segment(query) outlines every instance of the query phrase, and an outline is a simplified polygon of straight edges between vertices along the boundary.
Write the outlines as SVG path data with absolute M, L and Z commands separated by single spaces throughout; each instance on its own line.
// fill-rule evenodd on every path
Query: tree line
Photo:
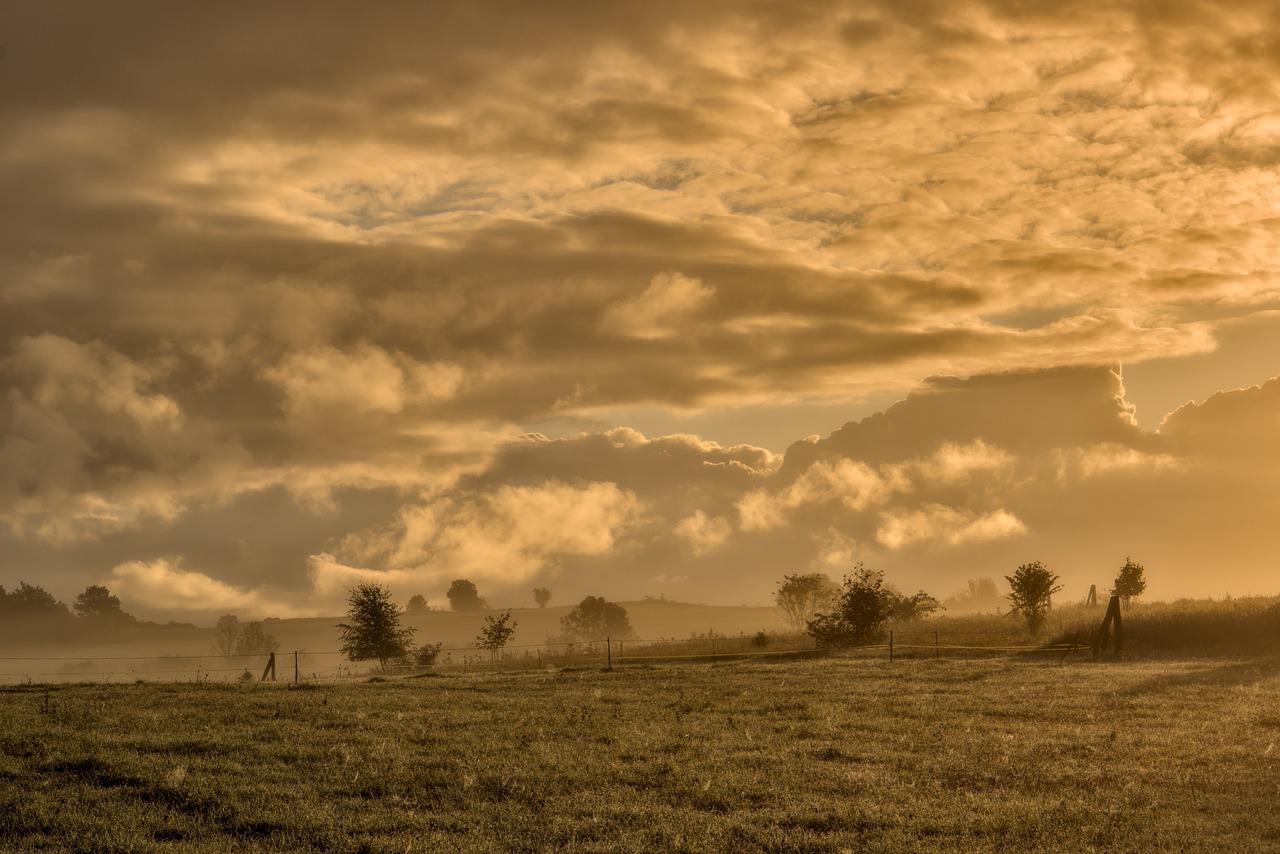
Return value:
M 922 590 L 912 595 L 902 594 L 885 581 L 884 574 L 859 562 L 838 585 L 825 573 L 791 574 L 783 577 L 775 590 L 775 602 L 791 626 L 798 631 L 806 631 L 822 646 L 848 646 L 871 642 L 880 638 L 886 625 L 892 622 L 912 622 L 938 612 L 943 607 L 939 600 Z M 1062 590 L 1059 577 L 1039 560 L 1018 566 L 1012 575 L 1004 576 L 1010 591 L 1003 597 L 1010 607 L 1007 613 L 1024 619 L 1029 632 L 1040 632 L 1052 605 L 1053 596 Z M 1145 568 L 1127 557 L 1110 590 L 1127 606 L 1146 590 Z M 969 580 L 966 590 L 951 600 L 962 604 L 991 602 L 999 596 L 994 580 L 984 578 Z

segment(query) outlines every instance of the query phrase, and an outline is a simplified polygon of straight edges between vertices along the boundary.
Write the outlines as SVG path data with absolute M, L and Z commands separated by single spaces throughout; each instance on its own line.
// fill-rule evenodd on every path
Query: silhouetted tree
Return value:
M 418 615 L 427 613 L 429 610 L 426 600 L 421 594 L 414 594 L 408 601 L 405 611 L 408 614 Z
M 373 583 L 361 583 L 352 588 L 348 595 L 348 622 L 338 625 L 341 643 L 340 649 L 351 661 L 377 660 L 384 669 L 388 661 L 402 658 L 408 655 L 415 629 L 400 626 L 400 611 L 392 601 L 389 589 Z
M 823 573 L 785 575 L 778 584 L 775 594 L 775 601 L 787 622 L 797 630 L 803 630 L 816 614 L 830 608 L 839 594 L 839 589 L 829 576 Z
M 879 638 L 885 624 L 892 614 L 897 594 L 885 587 L 882 573 L 868 568 L 859 562 L 852 573 L 845 575 L 831 613 L 815 615 L 807 624 L 807 630 L 821 646 L 846 646 L 870 642 Z
M 78 595 L 73 607 L 76 612 L 85 617 L 115 619 L 124 619 L 129 617 L 123 612 L 119 598 L 110 593 L 109 589 L 100 585 L 91 585 Z
M 512 614 L 509 610 L 500 614 L 487 616 L 480 632 L 476 638 L 476 646 L 490 651 L 491 658 L 496 659 L 499 650 L 506 645 L 509 640 L 514 634 L 517 623 L 511 619 Z
M 23 581 L 19 586 L 2 597 L 3 612 L 8 616 L 19 618 L 48 618 L 69 617 L 70 613 L 66 606 L 40 587 L 31 585 Z
M 535 601 L 540 608 L 545 608 L 551 599 L 552 594 L 549 588 L 541 587 L 533 588 L 533 593 Z
M 1130 558 L 1126 558 L 1126 562 L 1117 575 L 1112 590 L 1112 594 L 1120 597 L 1123 603 L 1127 606 L 1131 605 L 1132 600 L 1142 595 L 1146 588 L 1145 571 L 1143 565 L 1133 562 Z
M 922 590 L 911 596 L 906 596 L 892 591 L 891 619 L 899 621 L 908 622 L 922 619 L 938 611 L 942 607 L 937 599 Z
M 241 629 L 237 616 L 231 615 L 225 615 L 219 618 L 214 628 L 214 647 L 221 655 L 230 655 L 235 653 Z
M 459 579 L 453 581 L 446 594 L 450 604 L 451 610 L 458 612 L 472 612 L 482 610 L 488 606 L 480 596 L 474 583 L 465 579 Z
M 587 596 L 566 615 L 561 618 L 561 633 L 566 639 L 574 641 L 596 641 L 608 638 L 623 639 L 634 637 L 635 633 L 625 609 L 620 605 L 610 602 L 599 596 Z
M 275 637 L 265 631 L 262 624 L 258 622 L 250 622 L 241 631 L 235 645 L 236 654 L 245 655 L 262 655 L 277 652 L 279 644 Z
M 1031 563 L 1020 565 L 1012 576 L 1006 576 L 1011 591 L 1007 596 L 1014 612 L 1023 616 L 1030 631 L 1037 632 L 1043 626 L 1046 614 L 1050 610 L 1052 595 L 1062 589 L 1057 583 L 1059 578 L 1042 563 L 1036 561 Z

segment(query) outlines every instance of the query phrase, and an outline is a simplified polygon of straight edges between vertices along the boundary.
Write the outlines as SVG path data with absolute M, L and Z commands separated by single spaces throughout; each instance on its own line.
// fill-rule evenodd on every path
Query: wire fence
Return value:
M 435 674 L 578 668 L 603 668 L 686 663 L 718 664 L 739 661 L 783 661 L 833 657 L 882 659 L 1028 657 L 1064 661 L 1070 656 L 1089 652 L 1092 647 L 1076 642 L 1044 644 L 1013 644 L 1006 636 L 983 643 L 971 633 L 945 642 L 937 631 L 894 631 L 885 640 L 841 648 L 818 647 L 809 636 L 759 634 L 730 636 L 711 634 L 683 639 L 634 639 L 509 645 L 494 651 L 462 646 L 439 648 L 431 661 L 351 662 L 342 652 L 297 650 L 270 653 L 92 657 L 76 656 L 0 656 L 0 684 L 146 681 L 247 683 L 266 681 L 310 683 L 365 679 L 376 676 L 405 678 Z

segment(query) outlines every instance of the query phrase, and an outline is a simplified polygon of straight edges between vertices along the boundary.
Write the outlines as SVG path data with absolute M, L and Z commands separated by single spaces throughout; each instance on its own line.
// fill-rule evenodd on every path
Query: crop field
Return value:
M 1280 660 L 1091 664 L 1000 661 L 836 659 L 772 664 L 734 663 L 457 675 L 330 685 L 192 684 L 17 686 L 0 690 L 0 848 L 4 850 L 137 851 L 611 851 L 1274 850 L 1280 847 Z

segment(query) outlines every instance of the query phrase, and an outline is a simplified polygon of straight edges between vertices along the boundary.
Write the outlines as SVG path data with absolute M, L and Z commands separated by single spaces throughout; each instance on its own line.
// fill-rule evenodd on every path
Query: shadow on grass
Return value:
M 1202 686 L 1229 687 L 1253 684 L 1261 681 L 1280 677 L 1280 656 L 1270 656 L 1253 660 L 1210 666 L 1195 667 L 1189 670 L 1160 676 L 1142 681 L 1123 690 L 1121 694 L 1130 696 L 1174 690 L 1181 688 Z

